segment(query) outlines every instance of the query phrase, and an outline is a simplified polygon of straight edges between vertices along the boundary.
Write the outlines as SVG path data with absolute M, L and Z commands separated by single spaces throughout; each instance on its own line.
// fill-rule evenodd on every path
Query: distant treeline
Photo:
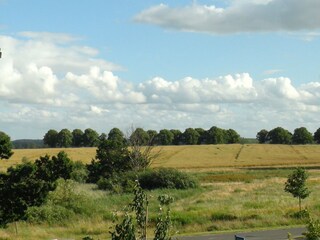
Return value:
M 215 126 L 207 130 L 200 128 L 188 128 L 183 132 L 176 129 L 167 130 L 169 129 L 163 129 L 158 132 L 154 130 L 145 130 L 141 128 L 132 129 L 129 134 L 125 135 L 119 128 L 112 128 L 108 134 L 103 133 L 99 135 L 95 130 L 89 128 L 84 131 L 80 129 L 75 129 L 71 131 L 67 129 L 63 129 L 59 132 L 51 128 L 45 135 L 43 139 L 44 144 L 49 147 L 97 147 L 102 140 L 116 137 L 125 141 L 138 141 L 140 145 L 186 145 L 209 144 L 228 144 L 239 143 L 241 140 L 240 136 L 234 129 L 223 129 Z
M 269 131 L 265 129 L 263 129 L 258 132 L 256 137 L 259 143 L 281 144 L 311 144 L 315 143 L 320 144 L 320 128 L 318 128 L 316 132 L 313 134 L 310 132 L 304 127 L 296 128 L 293 133 L 281 127 L 277 127 Z
M 43 140 L 37 139 L 18 139 L 20 140 L 16 140 L 12 141 L 12 145 L 14 149 L 32 149 L 41 148 L 45 147 Z

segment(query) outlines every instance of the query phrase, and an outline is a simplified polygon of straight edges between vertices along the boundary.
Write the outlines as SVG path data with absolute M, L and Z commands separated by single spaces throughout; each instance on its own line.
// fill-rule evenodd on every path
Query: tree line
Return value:
M 256 137 L 259 143 L 282 144 L 311 144 L 315 143 L 320 144 L 320 128 L 318 128 L 314 134 L 310 132 L 304 127 L 296 128 L 293 133 L 281 127 L 277 127 L 269 131 L 265 129 L 260 130 L 257 134 Z
M 98 132 L 90 128 L 88 128 L 83 131 L 80 129 L 74 129 L 72 132 L 67 129 L 63 129 L 58 132 L 57 130 L 51 129 L 44 135 L 43 142 L 46 146 L 53 148 L 58 147 L 62 147 L 66 148 L 71 147 L 96 147 L 104 140 L 113 137 L 122 138 L 123 141 L 139 141 L 139 145 L 186 145 L 209 144 L 225 144 L 240 143 L 240 136 L 234 129 L 224 129 L 214 126 L 207 130 L 200 128 L 188 128 L 183 132 L 177 129 L 163 129 L 158 132 L 154 130 L 148 130 L 146 131 L 142 128 L 130 129 L 129 133 L 126 136 L 119 128 L 112 128 L 108 134 L 103 133 L 99 135 Z

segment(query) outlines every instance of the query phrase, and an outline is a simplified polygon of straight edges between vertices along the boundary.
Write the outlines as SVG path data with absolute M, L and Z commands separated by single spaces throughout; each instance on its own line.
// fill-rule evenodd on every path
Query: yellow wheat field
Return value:
M 229 145 L 222 145 L 168 146 L 159 147 L 161 150 L 161 155 L 152 162 L 152 167 L 171 167 L 180 169 L 197 170 L 201 169 L 206 170 L 219 167 L 256 167 L 279 166 L 307 165 L 320 166 L 320 145 L 282 145 L 260 144 L 231 144 Z M 57 148 L 55 149 L 20 149 L 14 150 L 14 155 L 8 160 L 2 160 L 0 170 L 5 170 L 7 167 L 21 163 L 22 159 L 34 160 L 47 154 L 51 156 L 56 154 L 60 151 L 65 151 L 73 161 L 79 160 L 85 163 L 89 163 L 95 156 L 96 148 Z

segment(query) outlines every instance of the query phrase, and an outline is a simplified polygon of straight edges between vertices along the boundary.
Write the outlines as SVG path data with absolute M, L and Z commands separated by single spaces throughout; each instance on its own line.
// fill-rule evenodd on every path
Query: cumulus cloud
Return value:
M 213 33 L 214 34 L 228 34 L 246 32 L 277 32 L 282 31 L 286 32 L 303 31 L 309 31 L 313 32 L 319 30 L 320 26 L 320 15 L 317 13 L 320 8 L 320 1 L 316 0 L 240 0 L 242 1 L 234 0 L 226 8 L 220 8 L 213 5 L 206 5 L 194 4 L 182 7 L 173 7 L 163 4 L 157 5 L 143 11 L 136 15 L 134 20 L 138 22 L 152 24 L 167 28 L 185 31 Z M 307 38 L 315 36 L 315 32 Z
M 73 37 L 59 35 L 48 40 L 46 35 L 41 37 L 42 33 L 24 34 L 23 38 L 8 36 L 0 36 L 0 44 L 3 49 L 3 57 L 0 63 L 0 101 L 1 127 L 14 138 L 42 137 L 47 130 L 53 128 L 58 130 L 64 128 L 74 129 L 79 128 L 84 129 L 88 127 L 104 132 L 113 127 L 118 127 L 124 130 L 132 124 L 138 125 L 148 129 L 177 128 L 182 130 L 189 127 L 197 127 L 208 128 L 215 125 L 225 128 L 233 128 L 245 136 L 254 136 L 257 131 L 263 128 L 269 128 L 280 126 L 291 128 L 306 126 L 312 131 L 319 127 L 318 123 L 320 95 L 320 82 L 312 82 L 297 86 L 287 77 L 268 78 L 260 80 L 253 79 L 249 73 L 243 73 L 199 79 L 193 76 L 189 76 L 171 81 L 159 76 L 137 83 L 127 82 L 117 75 L 113 64 L 97 57 L 98 51 L 89 47 L 78 45 Z M 79 60 L 85 63 L 78 64 Z

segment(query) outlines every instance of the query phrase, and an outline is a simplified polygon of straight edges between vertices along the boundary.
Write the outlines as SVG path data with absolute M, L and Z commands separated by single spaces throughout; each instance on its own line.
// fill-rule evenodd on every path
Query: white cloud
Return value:
M 312 82 L 297 86 L 287 77 L 268 78 L 261 80 L 253 79 L 249 73 L 243 73 L 210 78 L 199 79 L 191 76 L 170 81 L 159 76 L 137 84 L 125 81 L 114 73 L 113 64 L 96 57 L 96 50 L 79 45 L 67 38 L 62 47 L 61 42 L 64 38 L 58 35 L 59 42 L 50 40 L 24 39 L 7 36 L 0 36 L 0 42 L 4 55 L 0 62 L 0 110 L 2 131 L 8 132 L 13 138 L 41 138 L 48 129 L 79 128 L 84 129 L 90 127 L 102 132 L 106 132 L 113 127 L 118 127 L 124 130 L 132 124 L 148 129 L 177 128 L 183 130 L 188 127 L 196 127 L 209 128 L 214 125 L 237 130 L 242 136 L 255 136 L 256 132 L 263 128 L 269 129 L 278 126 L 282 126 L 292 130 L 296 127 L 305 126 L 314 132 L 319 126 L 318 117 L 320 113 L 320 82 Z M 78 64 L 78 58 L 86 64 Z M 62 52 L 66 53 L 61 61 Z M 60 56 L 56 60 L 54 56 Z
M 246 32 L 277 32 L 282 31 L 286 32 L 301 31 L 307 31 L 314 32 L 320 29 L 320 15 L 317 13 L 320 8 L 320 0 L 257 0 L 233 0 L 227 8 L 219 8 L 213 6 L 194 4 L 187 6 L 174 8 L 163 4 L 154 6 L 139 13 L 134 19 L 138 22 L 153 24 L 166 28 L 175 29 L 185 31 L 213 33 L 214 34 L 226 34 Z M 308 36 L 311 37 L 316 36 L 313 34 Z

